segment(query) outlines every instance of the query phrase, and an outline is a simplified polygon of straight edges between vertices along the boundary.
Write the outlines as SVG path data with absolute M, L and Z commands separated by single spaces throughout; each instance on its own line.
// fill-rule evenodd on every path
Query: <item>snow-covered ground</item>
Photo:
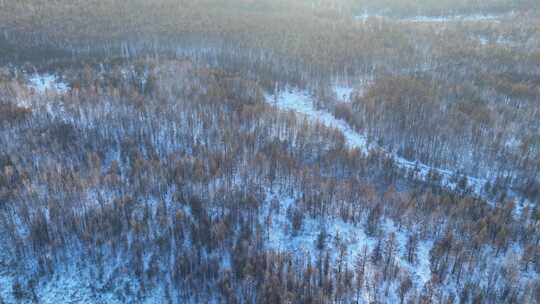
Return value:
M 397 18 L 386 16 L 382 14 L 373 14 L 368 12 L 364 12 L 364 13 L 360 15 L 354 16 L 354 19 L 361 21 L 366 21 L 371 18 L 380 19 L 391 19 L 402 22 L 425 23 L 437 23 L 460 22 L 470 22 L 493 21 L 497 21 L 500 19 L 505 17 L 507 15 L 499 14 L 478 14 L 458 15 L 438 16 L 418 15 L 418 16 L 402 18 L 398 17 Z
M 443 185 L 453 190 L 457 185 L 452 181 L 456 175 L 456 172 L 449 170 L 432 167 L 418 162 L 413 162 L 399 156 L 395 153 L 387 152 L 381 147 L 369 146 L 366 135 L 354 129 L 345 121 L 337 118 L 331 113 L 316 108 L 313 95 L 307 91 L 290 88 L 273 95 L 269 94 L 265 95 L 267 102 L 284 111 L 293 111 L 308 118 L 309 120 L 323 124 L 327 127 L 339 130 L 344 136 L 349 147 L 358 149 L 366 153 L 373 149 L 386 152 L 389 157 L 393 158 L 397 165 L 404 169 L 416 171 L 418 178 L 425 179 L 428 175 L 430 171 L 436 173 L 441 177 Z M 470 176 L 466 176 L 468 186 L 477 196 L 482 196 L 483 187 L 486 183 L 485 179 Z
M 348 86 L 338 85 L 334 85 L 333 88 L 334 93 L 338 101 L 345 102 L 350 102 L 354 91 L 354 89 Z
M 366 153 L 368 152 L 368 145 L 366 137 L 352 129 L 348 123 L 343 120 L 337 119 L 330 113 L 326 111 L 316 109 L 314 102 L 314 97 L 308 92 L 295 89 L 289 89 L 279 92 L 277 96 L 265 94 L 265 96 L 267 101 L 282 110 L 287 111 L 292 111 L 306 116 L 309 120 L 320 123 L 327 127 L 336 129 L 342 132 L 345 137 L 346 141 L 350 148 L 357 148 Z
M 392 221 L 387 219 L 382 226 L 382 235 L 375 237 L 369 237 L 362 226 L 346 222 L 339 218 L 331 218 L 317 219 L 306 217 L 303 221 L 301 229 L 293 234 L 290 222 L 287 218 L 287 211 L 295 202 L 291 197 L 280 197 L 279 195 L 269 194 L 263 211 L 261 220 L 263 224 L 268 223 L 266 216 L 271 213 L 272 217 L 268 229 L 268 236 L 267 245 L 270 249 L 285 252 L 291 252 L 301 257 L 310 257 L 312 264 L 318 259 L 320 254 L 329 253 L 331 259 L 335 262 L 340 254 L 340 248 L 345 248 L 346 256 L 344 262 L 348 268 L 354 267 L 358 257 L 367 249 L 368 255 L 376 245 L 378 238 L 385 238 L 394 233 L 398 246 L 394 260 L 397 265 L 408 272 L 416 287 L 420 290 L 431 278 L 429 253 L 433 245 L 432 240 L 419 241 L 417 251 L 418 262 L 413 266 L 404 259 L 406 244 L 409 235 L 405 231 L 398 229 Z M 317 241 L 322 230 L 326 233 L 325 244 L 322 253 L 317 247 Z M 369 278 L 375 275 L 375 271 L 370 263 L 366 263 L 366 274 Z M 368 304 L 373 297 L 369 290 L 364 290 L 363 296 Z M 272 200 L 280 201 L 280 210 L 271 210 Z
M 84 266 L 77 268 L 71 267 L 68 269 L 57 269 L 55 273 L 50 277 L 42 280 L 35 286 L 35 298 L 37 302 L 33 300 L 34 296 L 29 294 L 26 281 L 19 281 L 25 296 L 21 299 L 16 299 L 13 290 L 13 284 L 16 280 L 16 275 L 13 273 L 4 273 L 0 272 L 0 303 L 12 304 L 19 303 L 40 303 L 47 304 L 70 303 L 79 303 L 83 304 L 104 303 L 116 304 L 132 302 L 125 298 L 124 294 L 127 286 L 136 286 L 128 276 L 123 278 L 123 284 L 118 284 L 98 283 L 94 276 L 96 271 L 92 266 Z M 155 304 L 164 302 L 162 286 L 158 285 L 155 289 L 137 302 L 139 303 Z M 105 280 L 112 275 L 112 272 L 105 275 Z
M 417 16 L 410 18 L 403 19 L 403 21 L 417 22 L 422 23 L 435 23 L 456 22 L 463 22 L 468 21 L 466 22 L 485 21 L 492 21 L 500 19 L 503 16 L 492 14 L 472 14 L 470 15 L 465 15 L 443 16 Z
M 52 93 L 56 93 L 63 94 L 67 92 L 69 88 L 67 84 L 61 80 L 58 76 L 48 73 L 40 74 L 36 73 L 29 76 L 29 87 L 39 94 Z
M 321 230 L 327 232 L 326 247 L 334 261 L 339 253 L 338 244 L 345 244 L 347 256 L 345 263 L 352 266 L 357 256 L 362 253 L 364 247 L 371 251 L 377 243 L 377 238 L 368 236 L 363 227 L 346 222 L 339 218 L 314 219 L 306 217 L 298 233 L 291 233 L 291 226 L 287 216 L 287 211 L 296 201 L 292 198 L 269 194 L 260 221 L 264 223 L 266 214 L 274 215 L 268 230 L 268 247 L 275 250 L 286 251 L 305 256 L 311 256 L 313 263 L 317 257 L 316 241 Z M 42 281 L 36 290 L 41 303 L 125 303 L 125 301 L 117 297 L 114 289 L 107 291 L 97 290 L 87 282 L 92 282 L 92 276 L 77 269 L 65 269 L 48 280 Z M 265 94 L 267 102 L 285 111 L 293 111 L 313 121 L 338 130 L 343 134 L 349 147 L 357 148 L 367 154 L 370 149 L 382 150 L 382 148 L 369 146 L 365 134 L 352 128 L 348 123 L 337 118 L 328 111 L 317 109 L 314 96 L 307 91 L 292 88 L 273 95 Z M 398 265 L 410 274 L 415 286 L 420 290 L 431 278 L 429 253 L 433 245 L 432 241 L 422 239 L 418 245 L 418 263 L 412 266 L 403 258 L 408 232 L 398 229 L 394 223 L 388 219 L 382 224 L 383 236 L 394 234 L 398 243 L 398 251 L 395 258 Z M 450 187 L 456 187 L 450 180 L 455 175 L 454 171 L 433 168 L 426 165 L 409 161 L 387 151 L 400 167 L 410 170 L 417 170 L 418 176 L 425 178 L 431 169 L 441 175 L 445 184 Z M 68 89 L 67 85 L 53 75 L 36 75 L 30 79 L 30 86 L 40 94 L 51 92 L 65 93 Z M 12 288 L 15 272 L 3 271 L 0 266 L 0 299 L 7 303 L 18 303 L 13 297 Z M 356 91 L 349 87 L 335 85 L 334 92 L 338 101 L 347 102 Z M 485 180 L 468 177 L 469 184 L 476 193 L 480 194 Z M 145 303 L 161 303 L 163 299 L 160 288 L 156 288 L 155 296 L 141 301 Z M 270 202 L 273 198 L 279 201 L 280 209 L 276 213 L 270 210 Z M 370 302 L 373 296 L 368 289 L 364 295 L 365 303 Z M 367 262 L 367 276 L 373 275 L 373 271 Z M 395 295 L 389 297 L 389 302 L 396 302 Z

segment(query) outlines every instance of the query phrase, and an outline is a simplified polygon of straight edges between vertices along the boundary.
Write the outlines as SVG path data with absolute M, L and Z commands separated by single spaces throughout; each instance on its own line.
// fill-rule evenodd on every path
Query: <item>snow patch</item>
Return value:
M 353 94 L 354 90 L 352 87 L 337 85 L 336 85 L 332 87 L 337 100 L 343 102 L 350 102 Z
M 366 137 L 350 127 L 348 123 L 343 120 L 335 118 L 332 114 L 326 111 L 316 109 L 313 100 L 314 98 L 307 91 L 303 91 L 296 89 L 289 89 L 278 93 L 277 95 L 265 95 L 267 102 L 284 111 L 292 111 L 306 116 L 309 120 L 320 123 L 327 127 L 336 129 L 342 132 L 349 147 L 352 148 L 357 148 L 365 153 L 369 151 Z
M 355 20 L 363 21 L 364 22 L 370 19 L 388 19 L 397 21 L 401 22 L 424 23 L 438 23 L 461 22 L 471 22 L 492 21 L 496 22 L 502 18 L 506 16 L 502 14 L 470 14 L 439 16 L 419 15 L 411 17 L 394 17 L 388 16 L 381 14 L 372 14 L 368 12 L 364 12 L 363 14 L 355 16 L 354 17 Z
M 40 74 L 36 73 L 31 75 L 29 79 L 29 87 L 39 94 L 54 93 L 63 94 L 67 92 L 69 88 L 67 83 L 63 82 L 60 78 L 53 74 L 48 73 Z

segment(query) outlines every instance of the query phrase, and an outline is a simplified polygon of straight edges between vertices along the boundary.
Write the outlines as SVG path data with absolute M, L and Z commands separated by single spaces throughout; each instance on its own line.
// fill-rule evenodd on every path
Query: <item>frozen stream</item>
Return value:
M 339 130 L 344 136 L 349 147 L 358 149 L 367 154 L 372 149 L 376 149 L 383 150 L 383 147 L 369 146 L 366 135 L 353 129 L 346 121 L 337 118 L 331 113 L 316 108 L 314 102 L 314 98 L 309 92 L 296 89 L 289 89 L 280 92 L 276 95 L 265 94 L 267 102 L 284 111 L 293 111 L 306 117 L 311 121 L 320 123 L 327 127 Z M 455 190 L 457 185 L 452 182 L 455 172 L 443 169 L 431 167 L 421 163 L 409 161 L 399 156 L 394 153 L 386 152 L 396 163 L 399 167 L 409 170 L 417 170 L 419 177 L 426 178 L 431 170 L 440 175 L 444 186 Z M 467 176 L 468 185 L 476 195 L 482 196 L 482 189 L 486 182 L 485 179 Z

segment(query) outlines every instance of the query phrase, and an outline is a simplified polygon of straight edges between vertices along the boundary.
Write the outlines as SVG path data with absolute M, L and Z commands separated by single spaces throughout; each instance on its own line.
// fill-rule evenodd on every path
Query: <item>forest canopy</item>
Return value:
M 0 303 L 308 303 L 540 303 L 540 9 L 537 1 L 519 0 L 454 1 L 416 0 L 143 0 L 0 0 L 0 261 Z

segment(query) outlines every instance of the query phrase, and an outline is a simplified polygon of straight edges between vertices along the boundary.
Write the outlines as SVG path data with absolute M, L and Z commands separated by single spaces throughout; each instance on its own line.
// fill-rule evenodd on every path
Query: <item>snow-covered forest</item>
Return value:
M 131 0 L 0 0 L 0 245 L 0 304 L 30 303 L 540 303 L 540 8 L 534 0 L 451 1 L 293 0 Z

